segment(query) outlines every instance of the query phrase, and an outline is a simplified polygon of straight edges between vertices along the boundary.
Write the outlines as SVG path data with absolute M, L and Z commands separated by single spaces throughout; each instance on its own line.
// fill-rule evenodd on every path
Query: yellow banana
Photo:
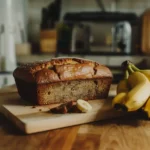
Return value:
M 122 109 L 122 104 L 125 99 L 127 93 L 126 92 L 122 92 L 118 94 L 113 98 L 112 103 L 112 107 L 118 110 L 121 109 Z
M 149 97 L 144 107 L 142 108 L 145 113 L 147 114 L 148 118 L 150 118 L 150 97 Z
M 127 69 L 124 74 L 124 79 L 119 82 L 117 86 L 117 90 L 116 91 L 117 95 L 113 98 L 112 103 L 112 107 L 113 107 L 118 110 L 122 108 L 122 103 L 124 99 L 124 98 L 129 90 L 128 83 L 128 79 L 127 81 L 129 74 L 128 70 Z
M 143 70 L 136 67 L 133 63 L 129 62 L 128 62 L 131 67 L 134 71 L 138 71 L 144 74 L 149 80 L 150 82 L 150 70 L 148 69 Z
M 92 107 L 87 101 L 80 99 L 78 99 L 77 102 L 77 108 L 82 112 L 87 112 L 91 110 L 92 108 Z
M 148 79 L 150 82 L 150 70 L 140 70 L 139 72 L 143 73 Z
M 144 71 L 139 69 L 135 67 L 137 66 L 133 67 L 134 66 L 131 62 L 127 61 L 123 63 L 123 66 L 126 71 L 127 69 L 129 74 L 130 74 L 128 78 L 123 78 L 125 79 L 121 80 L 117 86 L 117 94 L 112 101 L 112 106 L 117 109 L 121 109 L 120 108 L 127 111 L 135 111 L 142 107 L 146 102 L 148 98 L 150 95 L 149 88 L 150 90 L 150 70 L 143 70 L 146 72 L 144 73 L 140 71 Z M 149 78 L 148 80 L 148 76 L 149 74 Z M 148 75 L 145 74 L 147 73 Z
M 129 64 L 128 68 L 131 73 L 128 78 L 128 83 L 131 88 L 135 87 L 137 84 L 147 82 L 149 83 L 149 81 L 146 76 L 142 73 L 138 71 L 134 72 Z
M 127 69 L 125 69 L 124 76 L 124 78 L 118 83 L 116 91 L 117 95 L 113 98 L 112 103 L 112 107 L 113 107 L 118 110 L 122 109 L 122 104 L 127 93 L 129 91 L 128 80 L 127 80 L 129 76 L 129 73 Z
M 123 103 L 124 103 L 124 105 L 128 111 L 135 111 L 142 107 L 147 100 L 150 95 L 149 88 L 150 90 L 150 83 L 147 77 L 142 73 L 137 71 L 138 72 L 133 72 L 133 73 L 129 75 L 128 82 L 130 85 L 132 89 L 127 93 L 125 100 Z
M 124 92 L 128 92 L 129 91 L 128 80 L 127 81 L 129 74 L 127 70 L 126 69 L 124 79 L 119 82 L 117 86 L 117 94 Z
M 141 70 L 140 72 L 144 74 L 148 79 L 150 82 L 150 70 Z

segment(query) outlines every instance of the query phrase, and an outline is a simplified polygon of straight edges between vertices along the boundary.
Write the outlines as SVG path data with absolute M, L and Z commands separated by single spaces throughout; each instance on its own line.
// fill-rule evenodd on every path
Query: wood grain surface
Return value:
M 59 129 L 37 133 L 26 135 L 19 130 L 4 116 L 0 113 L 0 150 L 149 150 L 150 148 L 149 143 L 150 145 L 150 121 L 143 118 L 145 117 L 139 112 L 134 114 L 114 119 L 105 120 L 96 122 Z
M 86 113 L 73 113 L 59 114 L 55 114 L 51 112 L 50 111 L 51 108 L 55 107 L 56 104 L 43 106 L 34 106 L 34 108 L 31 104 L 29 105 L 25 105 L 24 101 L 18 98 L 13 100 L 10 98 L 10 102 L 9 104 L 3 104 L 2 107 L 1 112 L 9 119 L 21 130 L 25 133 L 28 134 L 44 131 L 49 130 L 72 126 L 75 125 L 83 124 L 96 121 L 113 118 L 120 116 L 126 115 L 128 113 L 119 112 L 112 108 L 112 99 L 111 97 L 106 99 L 90 100 L 88 101 L 91 105 L 93 109 L 90 111 Z M 8 95 L 10 97 L 7 93 L 6 97 L 3 96 L 3 98 L 7 99 Z
M 2 115 L 0 115 L 0 150 L 121 150 L 149 150 L 150 136 L 150 121 L 142 119 L 143 117 L 133 115 L 133 116 L 110 120 L 100 121 L 98 122 L 81 125 L 54 130 L 38 133 L 27 135 L 25 135 L 21 132 L 10 122 Z

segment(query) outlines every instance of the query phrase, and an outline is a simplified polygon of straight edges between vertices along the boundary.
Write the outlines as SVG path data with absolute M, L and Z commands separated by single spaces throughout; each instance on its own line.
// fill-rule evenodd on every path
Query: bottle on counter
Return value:
M 59 19 L 60 8 L 61 2 L 60 0 L 57 0 L 53 2 L 49 4 L 49 5 L 47 8 L 43 8 L 42 11 L 42 19 L 41 23 L 40 38 L 40 52 L 45 53 L 55 53 L 57 48 L 57 32 L 56 25 Z

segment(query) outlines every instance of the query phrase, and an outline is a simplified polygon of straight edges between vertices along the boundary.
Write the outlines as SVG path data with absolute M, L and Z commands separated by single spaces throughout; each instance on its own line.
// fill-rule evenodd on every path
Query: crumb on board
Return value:
M 32 106 L 32 108 L 36 108 L 36 106 Z

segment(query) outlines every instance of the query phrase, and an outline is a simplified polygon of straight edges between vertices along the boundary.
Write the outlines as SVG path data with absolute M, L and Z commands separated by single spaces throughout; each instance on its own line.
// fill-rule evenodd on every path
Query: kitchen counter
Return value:
M 5 150 L 39 150 L 37 149 L 44 150 L 102 150 L 107 149 L 140 150 L 149 150 L 150 136 L 150 120 L 144 120 L 141 114 L 137 113 L 133 115 L 121 117 L 116 119 L 112 119 L 100 121 L 92 123 L 63 128 L 37 133 L 26 135 L 19 130 L 5 117 L 0 113 L 0 149 Z M 15 85 L 0 89 L 0 100 L 2 104 L 2 96 L 9 94 L 13 95 L 16 90 Z
M 79 57 L 87 59 L 92 59 L 90 60 L 96 61 L 102 64 L 109 66 L 120 66 L 123 61 L 128 60 L 129 60 L 136 64 L 141 62 L 141 61 L 145 60 L 148 66 L 150 66 L 150 60 L 149 58 L 150 56 L 130 55 L 91 55 L 87 54 L 82 55 L 78 54 L 60 54 L 56 57 Z M 17 62 L 18 64 L 25 63 L 33 62 L 43 60 L 49 60 L 56 56 L 53 54 L 45 54 L 37 55 L 39 54 L 35 54 L 33 55 L 23 55 L 17 56 Z

